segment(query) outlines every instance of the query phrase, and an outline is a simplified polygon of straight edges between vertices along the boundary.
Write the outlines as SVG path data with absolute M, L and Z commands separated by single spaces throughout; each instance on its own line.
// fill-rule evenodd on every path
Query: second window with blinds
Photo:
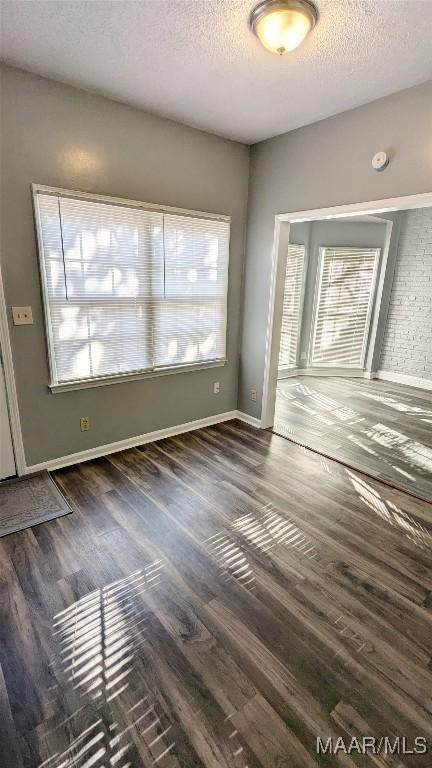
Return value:
M 380 250 L 375 248 L 320 247 L 317 266 L 312 259 L 312 274 L 305 275 L 305 246 L 290 243 L 287 247 L 278 371 L 280 379 L 290 374 L 298 367 L 300 334 L 309 339 L 308 368 L 337 368 L 362 369 L 365 363 L 371 315 L 373 306 Z M 315 284 L 315 299 L 313 313 L 302 316 L 302 295 L 306 281 L 309 286 Z
M 89 199 L 60 191 L 47 191 L 35 188 L 34 196 L 44 294 L 52 389 L 80 383 L 95 383 L 112 378 L 176 370 L 224 361 L 226 352 L 226 310 L 230 220 L 206 215 L 147 210 L 141 205 L 115 202 L 108 199 Z
M 301 302 L 305 249 L 304 245 L 289 244 L 287 248 L 282 315 L 281 333 L 278 368 L 280 377 L 297 366 L 301 316 Z
M 364 367 L 375 288 L 378 261 L 380 250 L 373 248 L 320 247 L 311 351 L 310 357 L 312 366 L 333 368 L 334 367 L 360 369 Z

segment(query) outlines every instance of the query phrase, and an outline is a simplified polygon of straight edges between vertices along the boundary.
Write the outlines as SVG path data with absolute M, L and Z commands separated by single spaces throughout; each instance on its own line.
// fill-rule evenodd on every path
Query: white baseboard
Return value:
M 325 367 L 313 367 L 305 369 L 298 369 L 296 375 L 301 376 L 328 377 L 335 377 L 364 378 L 365 371 L 361 369 L 354 369 L 339 367 L 341 368 L 333 367 L 335 368 Z
M 247 415 L 234 410 L 174 426 L 118 441 L 71 454 L 26 467 L 24 474 L 36 472 L 46 469 L 53 470 L 93 459 L 123 450 L 177 435 L 237 418 L 246 421 Z
M 236 418 L 244 422 L 253 427 L 260 429 L 262 428 L 262 420 L 240 411 L 236 411 Z
M 299 369 L 295 368 L 283 368 L 278 370 L 277 380 L 278 379 L 279 380 L 288 378 L 293 377 L 299 375 Z
M 343 368 L 317 367 L 311 367 L 307 368 L 298 368 L 281 370 L 278 374 L 278 380 L 289 379 L 287 378 L 302 376 L 325 377 L 339 377 L 360 378 L 369 377 L 370 374 L 362 369 Z
M 283 372 L 281 376 L 278 376 L 278 380 L 299 376 L 338 376 L 354 378 L 364 378 L 369 380 L 378 379 L 390 381 L 427 390 L 432 390 L 432 380 L 384 370 L 379 370 L 376 372 L 355 369 L 333 368 L 311 368 L 307 369 L 293 369 L 290 371 Z
M 427 390 L 432 390 L 432 380 L 395 372 L 383 370 L 377 370 L 376 378 L 396 383 L 405 384 L 405 385 Z

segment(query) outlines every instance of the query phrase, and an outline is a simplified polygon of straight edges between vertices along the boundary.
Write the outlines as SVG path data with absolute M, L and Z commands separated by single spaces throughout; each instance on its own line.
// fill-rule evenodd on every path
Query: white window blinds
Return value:
M 76 198 L 36 191 L 35 200 L 51 365 L 52 385 L 64 384 L 223 360 L 225 356 L 227 272 L 229 244 L 229 221 L 221 219 L 157 212 L 130 205 Z
M 303 245 L 290 244 L 287 251 L 284 287 L 283 305 L 279 360 L 278 366 L 279 370 L 295 367 L 297 363 L 297 353 L 300 317 L 300 307 L 305 249 Z
M 364 366 L 364 362 L 379 254 L 379 249 L 361 248 L 327 248 L 320 248 L 320 259 L 312 352 L 312 364 L 319 366 L 338 366 L 360 368 Z

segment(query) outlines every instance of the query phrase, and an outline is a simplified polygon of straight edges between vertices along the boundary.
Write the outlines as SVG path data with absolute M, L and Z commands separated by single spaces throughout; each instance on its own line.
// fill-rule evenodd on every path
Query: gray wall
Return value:
M 7 305 L 29 305 L 33 306 L 34 326 L 10 327 L 20 412 L 27 464 L 32 464 L 99 445 L 234 409 L 237 403 L 239 320 L 248 176 L 249 148 L 145 113 L 94 95 L 10 68 L 2 67 L 1 161 L 2 199 L 1 255 Z M 31 182 L 232 215 L 229 284 L 228 330 L 228 363 L 225 367 L 52 395 L 48 389 L 48 373 L 42 308 L 30 189 Z M 90 432 L 81 434 L 78 421 L 82 415 L 90 417 Z M 221 381 L 221 394 L 212 394 L 214 380 Z
M 432 154 L 431 149 L 432 103 L 432 82 L 393 95 L 359 108 L 280 136 L 254 146 L 251 153 L 247 247 L 244 296 L 244 307 L 239 398 L 239 408 L 253 416 L 260 417 L 263 378 L 274 220 L 275 214 L 432 191 Z M 392 162 L 384 172 L 378 173 L 371 168 L 371 157 L 381 148 L 389 152 Z M 249 389 L 257 389 L 257 403 L 249 399 Z
M 426 208 L 402 212 L 397 256 L 391 293 L 380 366 L 384 370 L 432 380 L 432 208 Z

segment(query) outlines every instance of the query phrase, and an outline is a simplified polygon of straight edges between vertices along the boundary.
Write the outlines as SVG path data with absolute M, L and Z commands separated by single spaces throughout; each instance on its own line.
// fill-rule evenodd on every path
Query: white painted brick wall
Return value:
M 380 369 L 423 378 L 432 379 L 432 207 L 403 212 L 396 265 L 381 357 Z

